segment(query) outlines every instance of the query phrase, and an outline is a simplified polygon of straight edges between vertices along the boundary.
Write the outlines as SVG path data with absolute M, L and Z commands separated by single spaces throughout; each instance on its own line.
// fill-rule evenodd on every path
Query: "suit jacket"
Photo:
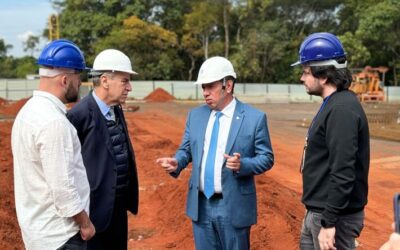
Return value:
M 82 147 L 82 155 L 88 178 L 91 190 L 90 201 L 90 217 L 97 231 L 100 232 L 104 231 L 108 226 L 112 216 L 115 197 L 115 189 L 117 177 L 115 158 L 112 148 L 112 145 L 105 119 L 91 93 L 91 92 L 79 102 L 68 112 L 67 117 L 77 130 Z M 127 197 L 127 209 L 137 215 L 138 207 L 138 182 L 135 157 L 122 109 L 119 105 L 114 108 L 116 115 L 120 117 L 127 137 L 129 168 L 129 183 Z
M 237 101 L 231 125 L 226 148 L 225 153 L 232 155 L 236 152 L 241 154 L 241 166 L 240 171 L 236 173 L 225 167 L 226 161 L 224 163 L 221 176 L 223 199 L 228 208 L 231 222 L 234 227 L 247 227 L 257 222 L 257 213 L 256 190 L 254 176 L 262 173 L 270 169 L 273 165 L 273 156 L 267 124 L 266 114 L 250 106 Z M 178 162 L 178 169 L 170 175 L 175 177 L 179 176 L 180 172 L 191 162 L 193 167 L 189 183 L 189 187 L 186 213 L 193 221 L 197 221 L 198 217 L 198 212 L 201 162 L 203 155 L 204 139 L 208 121 L 210 116 L 211 110 L 206 104 L 192 110 L 189 114 L 187 119 L 185 131 L 182 142 L 175 156 Z

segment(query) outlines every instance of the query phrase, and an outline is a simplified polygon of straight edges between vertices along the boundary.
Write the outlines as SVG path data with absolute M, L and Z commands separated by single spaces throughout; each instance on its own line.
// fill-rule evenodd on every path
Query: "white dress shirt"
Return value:
M 214 193 L 222 193 L 222 186 L 221 181 L 222 167 L 224 160 L 224 155 L 226 147 L 232 119 L 236 105 L 236 100 L 234 97 L 233 100 L 221 111 L 223 115 L 219 119 L 220 124 L 219 129 L 217 146 L 215 159 L 214 172 Z M 209 149 L 212 130 L 216 116 L 216 112 L 217 111 L 213 110 L 210 115 L 206 131 L 204 142 L 203 154 L 201 168 L 201 173 L 200 190 L 204 191 L 204 178 L 206 161 Z
M 16 117 L 12 130 L 12 146 L 14 166 L 15 205 L 19 224 L 26 249 L 56 249 L 61 246 L 70 238 L 79 232 L 79 227 L 71 217 L 84 210 L 89 214 L 89 201 L 90 189 L 81 154 L 81 148 L 76 130 L 66 117 L 66 107 L 57 97 L 49 93 L 41 91 L 34 91 L 33 96 L 23 107 Z

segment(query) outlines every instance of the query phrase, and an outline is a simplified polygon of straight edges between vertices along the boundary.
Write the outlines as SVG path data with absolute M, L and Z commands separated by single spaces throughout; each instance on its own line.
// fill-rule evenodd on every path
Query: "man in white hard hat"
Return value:
M 88 177 L 91 191 L 90 208 L 90 217 L 98 234 L 88 242 L 88 249 L 94 249 L 98 250 L 105 249 L 127 249 L 127 210 L 136 215 L 138 208 L 138 181 L 134 154 L 121 105 L 126 99 L 132 88 L 130 81 L 131 75 L 137 74 L 132 68 L 130 59 L 123 52 L 113 49 L 107 49 L 98 54 L 94 61 L 92 74 L 94 90 L 73 107 L 68 113 L 68 118 L 77 130 L 82 147 L 82 154 Z
M 263 173 L 271 168 L 274 162 L 265 113 L 258 110 L 237 100 L 233 95 L 236 74 L 231 63 L 223 57 L 213 57 L 206 60 L 201 66 L 196 84 L 201 84 L 206 104 L 192 110 L 188 116 L 183 140 L 174 158 L 165 157 L 157 159 L 157 163 L 173 177 L 178 177 L 183 169 L 192 161 L 192 169 L 187 202 L 187 215 L 192 219 L 193 231 L 196 249 L 201 250 L 220 249 L 241 250 L 250 249 L 250 229 L 257 219 L 257 206 L 254 176 Z

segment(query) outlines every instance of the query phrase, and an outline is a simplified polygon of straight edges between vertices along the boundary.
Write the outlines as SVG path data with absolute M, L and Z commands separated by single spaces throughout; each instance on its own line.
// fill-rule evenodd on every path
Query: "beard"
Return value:
M 65 101 L 66 99 L 67 103 L 76 102 L 78 100 L 79 92 L 79 88 L 77 89 L 75 89 L 72 83 L 72 81 L 69 85 L 65 94 Z
M 306 86 L 305 85 L 306 91 L 309 95 L 319 96 L 322 96 L 323 90 L 323 88 L 320 83 L 318 79 L 316 79 L 313 83 L 312 85 Z

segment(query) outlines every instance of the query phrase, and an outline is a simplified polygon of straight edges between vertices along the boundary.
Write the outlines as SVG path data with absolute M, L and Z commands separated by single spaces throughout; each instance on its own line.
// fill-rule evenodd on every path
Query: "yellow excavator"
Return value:
M 380 80 L 379 73 L 383 74 L 383 77 L 388 70 L 388 67 L 376 67 L 366 66 L 361 72 L 353 74 L 353 81 L 349 89 L 356 93 L 359 98 L 361 102 L 379 102 L 385 100 L 385 94 L 383 89 L 380 84 Z

